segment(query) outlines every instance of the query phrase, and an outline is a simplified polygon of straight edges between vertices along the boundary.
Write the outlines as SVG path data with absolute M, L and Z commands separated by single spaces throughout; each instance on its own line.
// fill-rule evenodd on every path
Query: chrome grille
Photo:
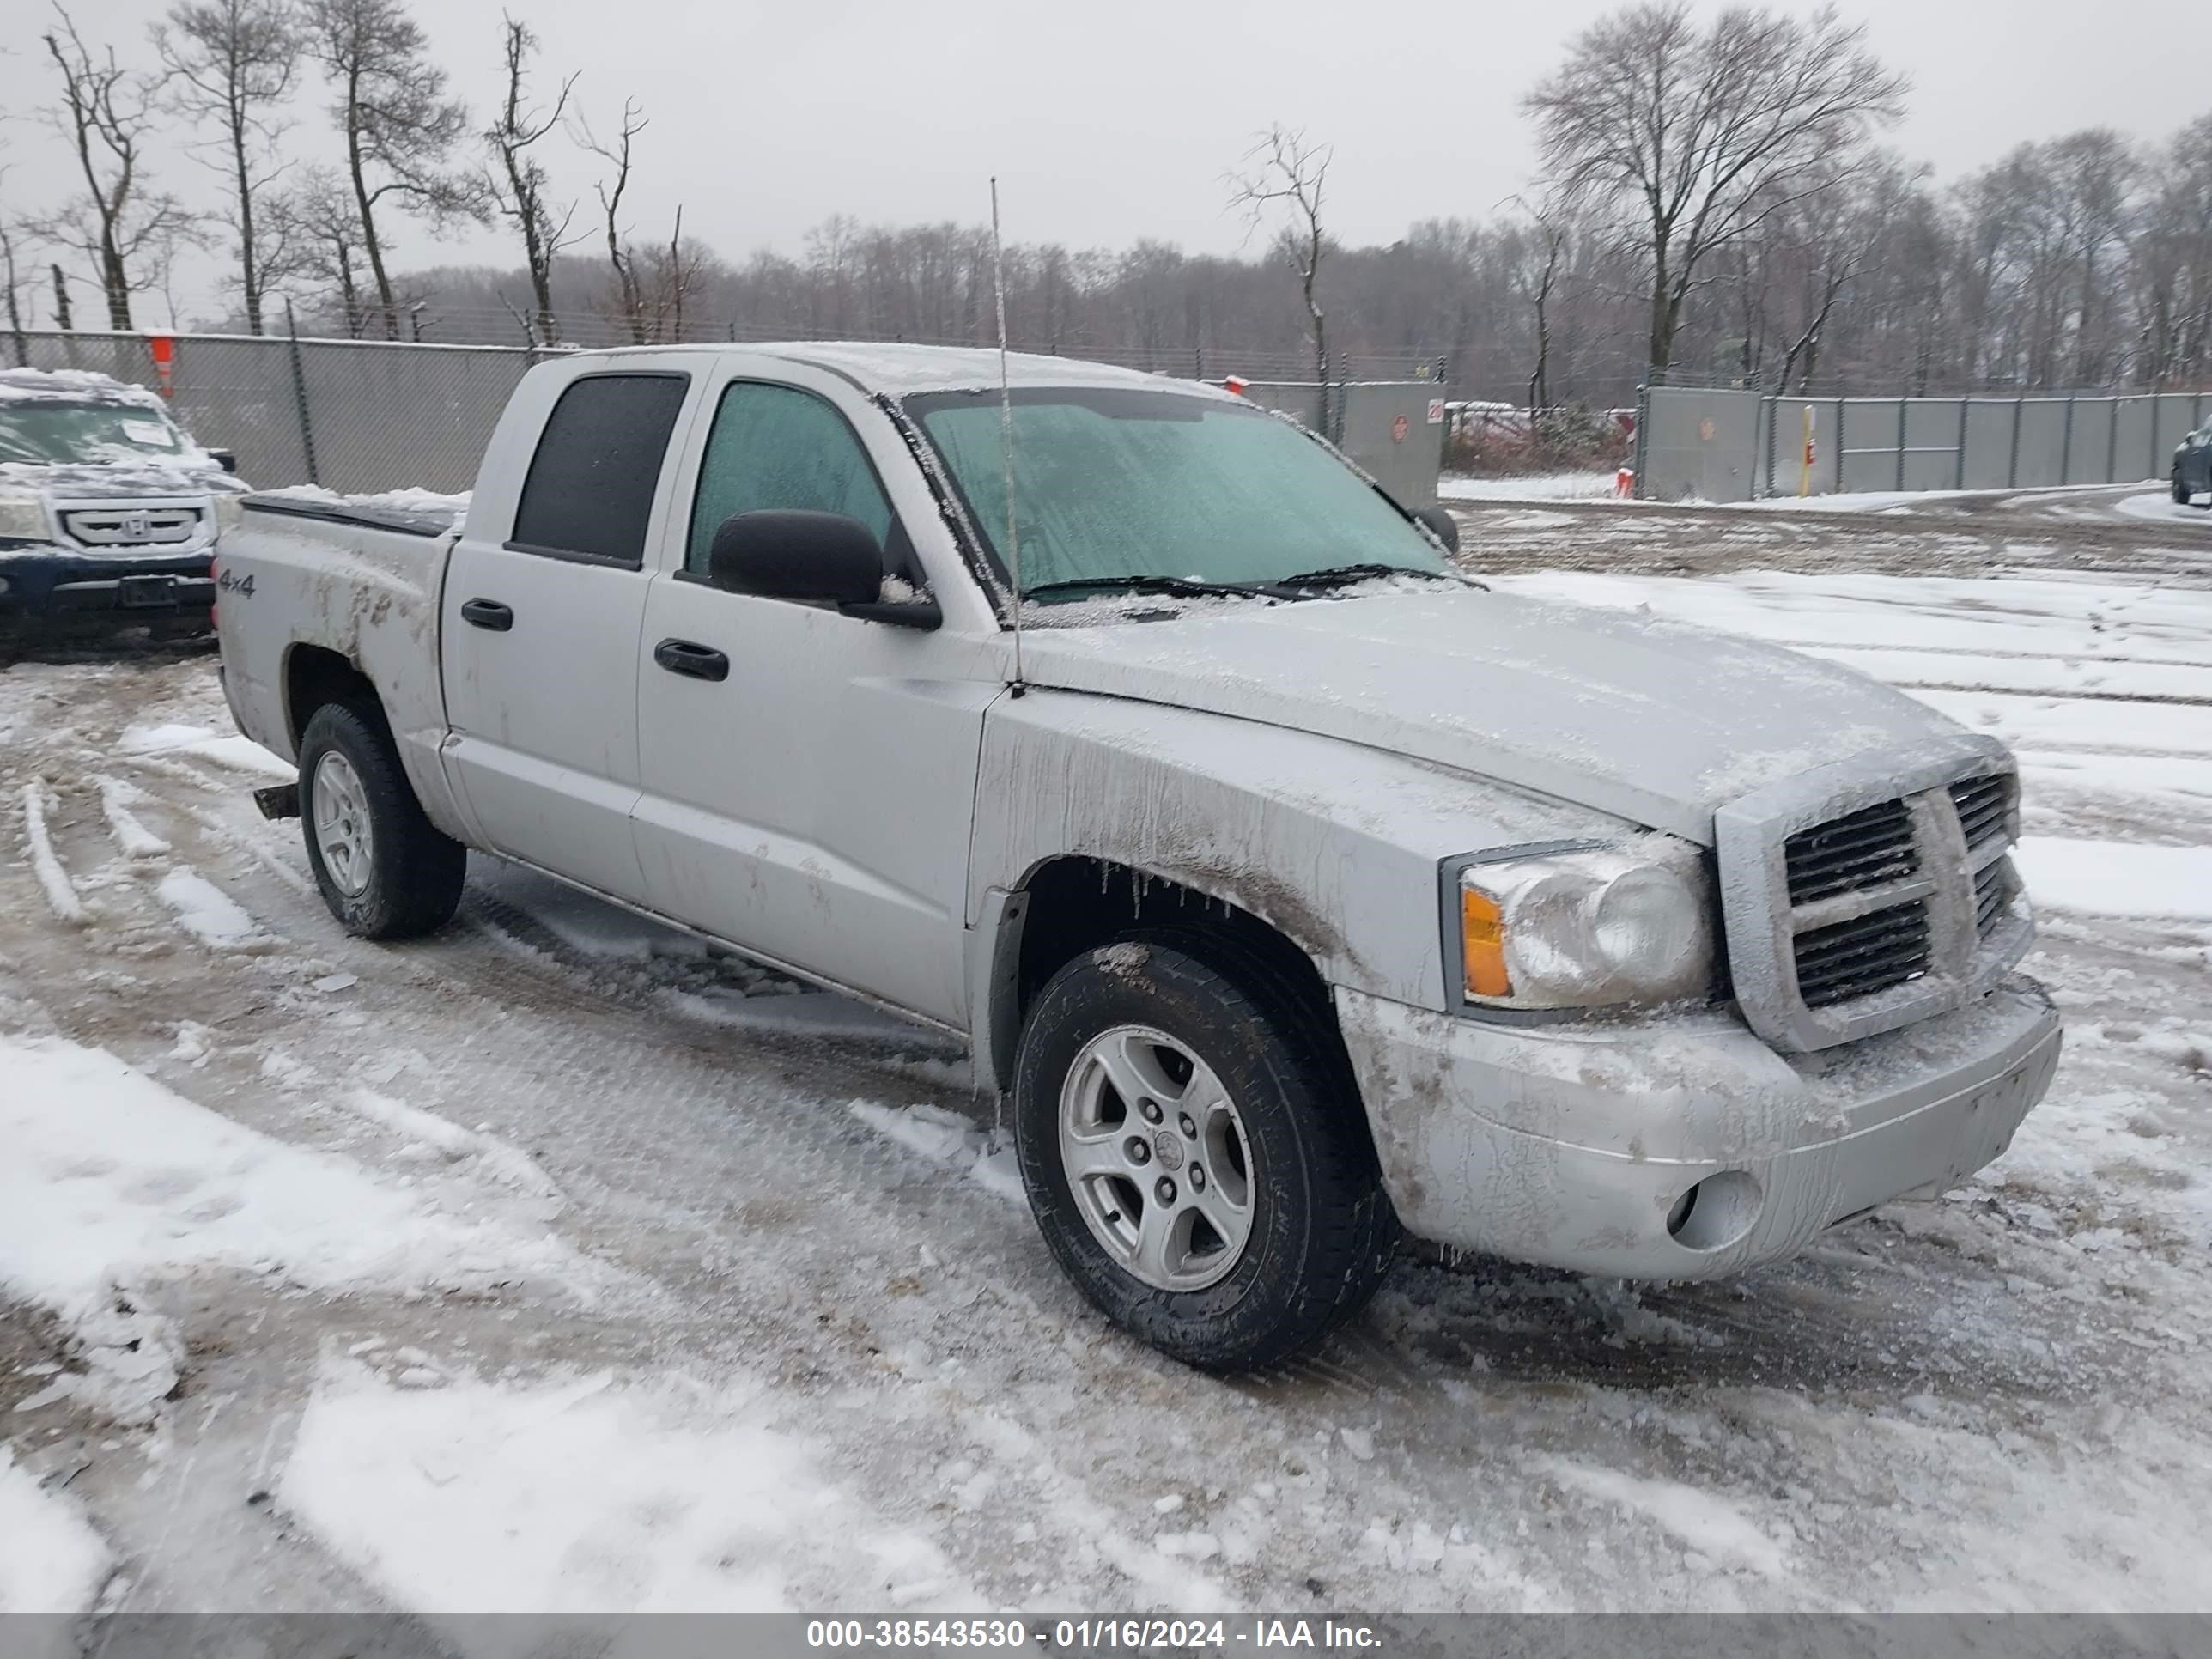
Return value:
M 1986 939 L 2018 890 L 2009 858 L 2001 858 L 1981 868 L 1974 878 L 1977 934 Z
M 1920 866 L 1910 817 L 1903 800 L 1885 801 L 1790 836 L 1785 844 L 1787 882 L 1791 903 L 1802 904 L 1851 889 L 1912 874 Z
M 1735 998 L 1752 1027 L 1780 1049 L 1802 1053 L 1858 1039 L 1960 1006 L 1993 985 L 2026 951 L 2032 930 L 2006 851 L 2017 831 L 2017 786 L 2009 756 L 1995 740 L 1964 735 L 1930 740 L 1915 751 L 1838 763 L 1760 790 L 1715 812 L 1715 845 Z
M 1824 1007 L 1890 988 L 1924 975 L 1929 969 L 1930 950 L 1926 903 L 1917 901 L 1798 934 L 1795 957 L 1800 996 L 1808 1007 Z
M 94 548 L 185 544 L 198 539 L 202 527 L 202 510 L 195 507 L 125 507 L 65 508 L 59 514 L 64 534 L 81 544 Z
M 2016 780 L 2008 775 L 1957 781 L 1948 787 L 1957 812 L 1967 847 L 1978 848 L 2008 824 L 2016 797 Z

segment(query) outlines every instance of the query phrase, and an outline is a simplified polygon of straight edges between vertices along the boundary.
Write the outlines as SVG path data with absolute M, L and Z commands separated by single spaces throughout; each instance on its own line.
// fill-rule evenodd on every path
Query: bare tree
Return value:
M 1299 276 L 1317 383 L 1325 386 L 1328 380 L 1326 319 L 1316 292 L 1322 264 L 1330 246 L 1322 224 L 1325 181 L 1334 153 L 1330 146 L 1309 143 L 1303 131 L 1277 125 L 1264 134 L 1243 158 L 1243 170 L 1229 177 L 1231 206 L 1243 209 L 1255 229 L 1281 205 L 1288 222 L 1281 229 L 1277 246 Z
M 698 291 L 712 258 L 696 241 L 685 239 L 682 231 L 683 204 L 676 206 L 671 236 L 665 247 L 655 247 L 646 255 L 641 273 L 654 339 L 680 343 L 684 337 L 686 306 Z
M 2152 190 L 2140 213 L 2139 229 L 2131 246 L 2129 280 L 2141 341 L 2135 378 L 2152 386 L 2190 373 L 2206 358 L 2208 333 L 2212 333 L 2212 114 L 2185 126 L 2159 155 Z
M 557 336 L 551 295 L 551 270 L 556 254 L 577 239 L 567 234 L 575 210 L 574 202 L 558 210 L 547 198 L 549 176 L 543 162 L 529 152 L 560 125 L 578 75 L 573 73 L 562 82 L 550 111 L 527 108 L 528 60 L 538 48 L 538 38 L 526 24 L 503 14 L 503 48 L 507 88 L 497 116 L 483 136 L 497 164 L 487 186 L 495 213 L 516 225 L 524 246 L 526 270 L 535 303 L 535 325 L 540 342 L 551 346 Z
M 307 168 L 289 188 L 270 200 L 270 217 L 295 254 L 290 276 L 307 278 L 313 286 L 308 299 L 337 314 L 338 324 L 349 338 L 363 335 L 374 308 L 364 284 L 362 228 L 357 202 L 347 179 L 326 167 Z
M 648 341 L 648 312 L 635 254 L 621 219 L 622 204 L 632 176 L 634 141 L 648 123 L 635 100 L 626 100 L 616 139 L 603 143 L 593 137 L 587 123 L 580 116 L 576 125 L 575 140 L 584 148 L 609 162 L 614 168 L 612 179 L 598 180 L 594 190 L 600 205 L 612 283 L 611 297 L 616 314 L 635 344 Z
M 294 87 L 302 46 L 301 19 L 294 0 L 178 0 L 153 33 L 156 48 L 168 72 L 171 106 L 193 125 L 215 130 L 214 165 L 223 177 L 228 197 L 242 307 L 249 333 L 263 333 L 263 295 L 272 279 L 282 276 L 285 262 L 282 238 L 270 236 L 258 210 L 264 193 L 284 168 L 275 148 L 287 125 L 280 113 Z
M 1528 384 L 1528 402 L 1532 411 L 1553 408 L 1550 372 L 1553 302 L 1560 281 L 1569 231 L 1557 204 L 1546 198 L 1533 204 L 1520 203 L 1529 216 L 1527 226 L 1515 228 L 1516 244 L 1511 270 L 1514 292 L 1529 307 L 1534 325 L 1534 356 Z
M 1649 281 L 1648 362 L 1662 372 L 1672 363 L 1684 308 L 1717 252 L 1754 234 L 1771 216 L 1832 188 L 1863 151 L 1871 129 L 1896 119 L 1907 84 L 1866 49 L 1863 27 L 1844 26 L 1826 6 L 1803 20 L 1739 7 L 1723 11 L 1701 32 L 1686 0 L 1635 5 L 1599 21 L 1577 38 L 1565 64 L 1527 96 L 1547 179 L 1567 196 L 1617 213 L 1643 257 Z
M 3 214 L 0 214 L 0 299 L 3 299 L 7 323 L 19 366 L 27 364 L 27 354 L 23 337 L 25 324 L 21 296 L 26 285 L 19 267 L 18 226 Z
M 131 328 L 131 295 L 150 285 L 146 275 L 132 270 L 141 254 L 196 231 L 194 217 L 172 196 L 148 188 L 143 156 L 150 139 L 165 76 L 125 70 L 111 47 L 97 55 L 85 44 L 70 15 L 55 0 L 60 27 L 46 31 L 42 40 L 62 81 L 62 101 L 50 114 L 76 156 L 84 188 L 61 210 L 33 223 L 36 234 L 86 255 L 105 294 L 111 328 Z
M 399 301 L 388 266 L 378 210 L 389 201 L 441 225 L 459 218 L 482 218 L 484 205 L 476 181 L 447 167 L 453 149 L 468 133 L 465 106 L 447 95 L 447 75 L 428 59 L 426 35 L 397 0 L 307 0 L 309 49 L 338 90 L 333 115 L 343 137 L 345 173 L 361 228 L 360 250 L 374 287 L 375 308 L 386 338 L 399 337 Z

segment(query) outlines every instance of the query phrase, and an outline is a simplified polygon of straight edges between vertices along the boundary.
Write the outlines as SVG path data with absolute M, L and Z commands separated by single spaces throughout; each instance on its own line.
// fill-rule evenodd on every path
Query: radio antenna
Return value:
M 1012 590 L 1013 668 L 1011 695 L 1020 697 L 1025 690 L 1022 647 L 1022 613 L 1024 597 L 1015 495 L 1015 451 L 1009 374 L 1004 269 L 997 180 L 994 174 L 990 179 L 993 259 L 1001 398 L 1002 465 L 1006 507 L 1008 562 Z

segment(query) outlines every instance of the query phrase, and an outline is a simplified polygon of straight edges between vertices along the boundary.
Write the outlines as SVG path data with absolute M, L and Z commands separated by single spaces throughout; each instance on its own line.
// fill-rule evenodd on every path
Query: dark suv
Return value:
M 85 371 L 0 370 L 0 634 L 16 635 L 103 631 L 142 625 L 171 635 L 205 631 L 215 592 L 210 562 L 218 536 L 246 488 L 233 474 L 231 456 L 200 447 L 176 424 L 163 398 L 144 389 Z

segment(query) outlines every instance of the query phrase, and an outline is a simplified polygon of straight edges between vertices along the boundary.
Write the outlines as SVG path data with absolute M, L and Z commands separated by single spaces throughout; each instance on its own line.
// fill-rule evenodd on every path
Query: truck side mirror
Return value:
M 235 475 L 237 469 L 237 458 L 234 451 L 222 448 L 209 448 L 205 452 L 212 461 L 224 472 Z
M 1415 509 L 1413 516 L 1440 540 L 1449 551 L 1456 554 L 1459 550 L 1459 535 L 1457 523 L 1449 511 L 1439 505 L 1432 505 Z
M 748 512 L 725 520 L 716 531 L 709 552 L 708 578 L 713 586 L 762 597 L 843 605 L 870 603 L 879 599 L 884 580 L 884 556 L 874 533 L 859 521 L 846 515 L 811 511 L 780 509 Z

